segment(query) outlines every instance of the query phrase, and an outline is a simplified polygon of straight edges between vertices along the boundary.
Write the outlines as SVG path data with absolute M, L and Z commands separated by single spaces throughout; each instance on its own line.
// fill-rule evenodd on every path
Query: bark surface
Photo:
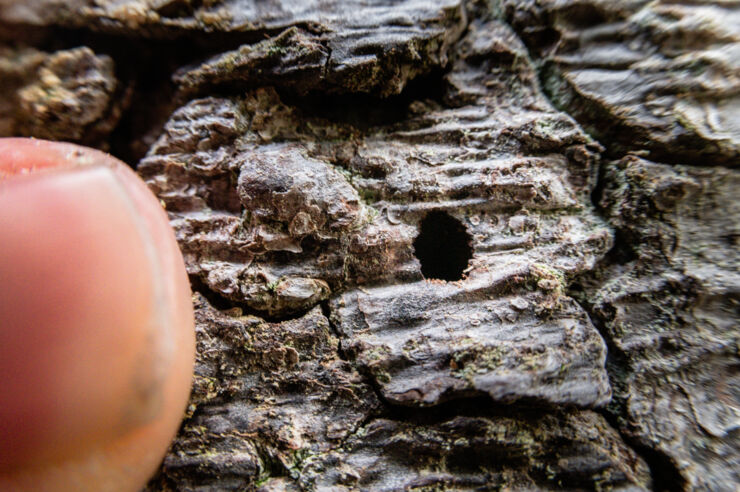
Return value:
M 198 352 L 193 394 L 181 431 L 148 490 L 736 490 L 740 482 L 740 257 L 740 173 L 740 1 L 464 0 L 335 1 L 249 0 L 0 0 L 0 133 L 79 141 L 108 149 L 130 161 L 165 205 L 183 252 L 194 291 Z

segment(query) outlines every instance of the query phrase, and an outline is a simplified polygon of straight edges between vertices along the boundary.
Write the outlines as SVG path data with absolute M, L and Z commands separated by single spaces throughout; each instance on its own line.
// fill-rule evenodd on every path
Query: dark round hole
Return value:
M 464 226 L 460 221 L 443 212 L 431 212 L 421 221 L 421 230 L 414 242 L 415 253 L 421 264 L 422 273 L 426 279 L 438 279 L 450 281 L 460 280 L 472 256 L 471 238 Z

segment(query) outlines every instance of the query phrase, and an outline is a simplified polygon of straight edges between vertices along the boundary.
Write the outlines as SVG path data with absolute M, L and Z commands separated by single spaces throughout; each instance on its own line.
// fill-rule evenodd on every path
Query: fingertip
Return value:
M 131 481 L 138 483 L 154 470 L 176 432 L 186 405 L 191 385 L 195 348 L 194 324 L 189 284 L 180 252 L 164 209 L 129 166 L 104 153 L 70 144 L 24 139 L 0 139 L 0 276 L 5 284 L 0 293 L 0 371 L 7 379 L 0 389 L 0 428 L 0 479 L 27 481 L 53 487 L 62 480 L 99 480 L 86 472 L 83 456 L 104 456 L 112 477 L 124 469 L 132 470 Z M 38 470 L 16 476 L 13 470 Z M 67 471 L 45 475 L 51 469 Z M 35 490 L 24 485 L 20 490 Z

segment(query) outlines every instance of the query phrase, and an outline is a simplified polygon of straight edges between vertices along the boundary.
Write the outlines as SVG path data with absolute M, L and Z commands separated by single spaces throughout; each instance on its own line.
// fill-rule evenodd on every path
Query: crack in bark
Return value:
M 227 311 L 233 309 L 239 309 L 243 316 L 255 316 L 269 323 L 279 323 L 287 321 L 296 320 L 302 318 L 315 308 L 315 304 L 290 314 L 286 314 L 279 316 L 272 316 L 265 312 L 257 310 L 249 306 L 245 303 L 236 301 L 225 297 L 207 286 L 203 280 L 196 276 L 189 275 L 192 293 L 198 293 L 204 296 L 213 307 L 221 311 Z
M 649 465 L 654 491 L 686 490 L 686 482 L 669 456 L 657 450 L 638 443 L 624 433 L 616 420 L 619 413 L 607 408 L 597 410 L 619 434 L 627 445 Z M 615 373 L 630 370 L 627 364 L 625 355 L 621 353 L 599 319 L 594 314 L 591 306 L 584 297 L 577 292 L 577 278 L 568 286 L 568 294 L 579 302 L 608 346 L 606 369 L 613 389 L 619 385 Z M 533 58 L 529 47 L 527 47 L 528 56 L 537 71 L 542 93 L 554 107 L 569 115 L 568 108 L 557 104 L 544 81 L 544 62 Z M 603 161 L 599 160 L 596 174 L 597 180 L 590 196 L 592 204 L 603 220 L 608 221 L 599 204 L 601 193 L 606 185 L 603 173 Z M 593 270 L 597 270 L 610 263 L 615 256 L 620 257 L 628 256 L 631 249 L 617 234 L 613 246 L 601 262 Z M 608 157 L 616 160 L 624 156 L 623 151 L 616 155 L 608 142 L 606 146 L 582 127 L 580 128 L 602 147 L 602 157 Z M 586 272 L 581 276 L 590 276 L 593 272 Z M 500 20 L 507 23 L 502 14 Z M 516 32 L 512 25 L 508 25 Z

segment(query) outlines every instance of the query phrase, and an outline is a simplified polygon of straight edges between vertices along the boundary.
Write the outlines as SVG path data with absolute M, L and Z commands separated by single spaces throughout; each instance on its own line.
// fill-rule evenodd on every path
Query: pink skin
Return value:
M 157 467 L 179 426 L 190 390 L 194 356 L 194 325 L 189 285 L 182 258 L 162 207 L 140 179 L 125 165 L 104 153 L 72 145 L 25 139 L 0 139 L 0 375 L 0 490 L 89 490 L 134 491 L 140 489 Z

